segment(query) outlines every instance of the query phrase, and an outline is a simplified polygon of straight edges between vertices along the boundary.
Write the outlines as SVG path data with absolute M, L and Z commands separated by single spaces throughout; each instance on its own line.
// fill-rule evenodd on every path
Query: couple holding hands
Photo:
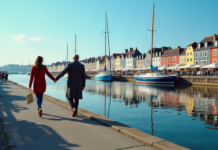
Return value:
M 55 78 L 49 73 L 46 67 L 47 66 L 42 65 L 44 59 L 40 56 L 38 56 L 33 67 L 31 68 L 31 72 L 29 84 L 29 89 L 31 90 L 32 83 L 34 78 L 33 91 L 33 93 L 35 93 L 37 101 L 38 109 L 37 113 L 38 113 L 40 118 L 42 115 L 42 107 L 41 107 L 43 99 L 43 94 L 46 90 L 46 86 L 45 75 L 46 73 L 48 77 L 55 82 L 56 82 L 63 76 L 67 73 L 68 73 L 67 87 L 66 92 L 66 96 L 69 103 L 72 109 L 72 117 L 75 117 L 77 114 L 79 102 L 79 99 L 82 99 L 82 91 L 84 90 L 85 86 L 85 70 L 84 65 L 83 65 L 78 61 L 79 59 L 79 55 L 75 55 L 73 58 L 74 61 L 66 66 L 66 68 Z

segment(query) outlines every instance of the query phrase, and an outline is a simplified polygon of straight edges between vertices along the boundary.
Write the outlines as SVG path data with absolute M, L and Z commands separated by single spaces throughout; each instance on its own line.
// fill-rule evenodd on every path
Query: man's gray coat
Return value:
M 71 98 L 78 99 L 82 99 L 82 88 L 85 87 L 85 70 L 84 65 L 82 65 L 79 61 L 75 60 L 75 61 L 67 65 L 67 66 L 56 78 L 57 80 L 63 76 L 67 73 L 68 73 L 67 87 L 66 92 L 66 97 Z

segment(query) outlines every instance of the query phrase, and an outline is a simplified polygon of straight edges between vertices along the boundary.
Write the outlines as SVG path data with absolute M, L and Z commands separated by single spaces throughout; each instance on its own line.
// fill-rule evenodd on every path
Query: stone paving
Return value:
M 131 150 L 154 150 L 154 147 L 147 146 L 143 143 L 127 136 L 109 127 L 105 126 L 98 122 L 87 118 L 87 117 L 79 115 L 78 117 L 74 118 L 71 117 L 71 110 L 68 109 L 50 101 L 46 100 L 43 101 L 42 110 L 43 108 L 43 116 L 40 118 L 36 112 L 37 110 L 37 106 L 34 99 L 34 103 L 27 105 L 26 100 L 27 91 L 11 83 L 0 83 L 0 118 L 3 118 L 5 127 L 4 132 L 6 132 L 10 139 L 8 144 L 11 146 L 11 150 L 79 150 L 122 150 L 126 149 Z

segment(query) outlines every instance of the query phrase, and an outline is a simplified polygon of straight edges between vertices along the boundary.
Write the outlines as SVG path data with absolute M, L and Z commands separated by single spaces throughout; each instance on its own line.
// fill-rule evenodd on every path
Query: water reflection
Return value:
M 146 102 L 151 108 L 151 123 L 152 121 L 153 108 L 169 109 L 174 111 L 178 111 L 178 115 L 181 115 L 180 110 L 186 110 L 188 116 L 199 117 L 192 120 L 196 120 L 200 119 L 205 121 L 207 125 L 214 126 L 211 128 L 207 127 L 207 129 L 217 129 L 218 109 L 218 90 L 216 87 L 194 86 L 173 86 L 151 85 L 132 84 L 108 83 L 104 84 L 87 85 L 85 92 L 96 94 L 101 94 L 105 96 L 105 110 L 105 116 L 109 117 L 111 99 L 113 99 L 113 102 L 123 102 L 127 106 L 131 106 L 128 108 L 137 108 L 141 102 Z M 107 108 L 106 104 L 106 97 L 109 97 L 109 104 Z M 171 113 L 170 111 L 166 111 L 167 113 Z M 107 115 L 106 112 L 107 109 L 108 109 Z

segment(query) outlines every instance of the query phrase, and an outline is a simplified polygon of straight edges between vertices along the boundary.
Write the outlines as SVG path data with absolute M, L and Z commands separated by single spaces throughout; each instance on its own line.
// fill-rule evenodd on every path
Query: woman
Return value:
M 31 68 L 31 72 L 29 84 L 29 88 L 31 91 L 31 86 L 34 78 L 33 93 L 35 93 L 37 100 L 38 110 L 37 112 L 39 115 L 40 118 L 42 115 L 42 110 L 41 106 L 43 98 L 43 94 L 46 90 L 46 87 L 45 74 L 47 74 L 47 76 L 55 82 L 56 82 L 56 80 L 48 71 L 46 67 L 47 66 L 42 65 L 43 61 L 43 58 L 40 56 L 38 56 L 33 67 Z

